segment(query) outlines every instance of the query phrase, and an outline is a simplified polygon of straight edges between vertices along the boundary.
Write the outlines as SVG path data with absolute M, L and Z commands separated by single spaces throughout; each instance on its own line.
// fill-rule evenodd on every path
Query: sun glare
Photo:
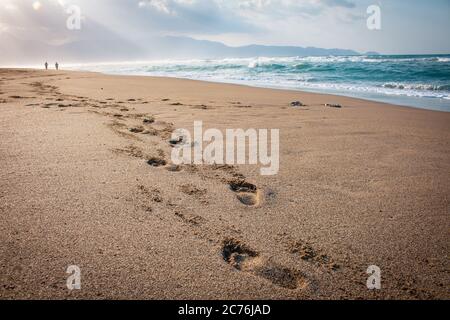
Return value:
M 39 1 L 34 1 L 32 5 L 34 10 L 38 11 L 42 6 L 41 2 Z

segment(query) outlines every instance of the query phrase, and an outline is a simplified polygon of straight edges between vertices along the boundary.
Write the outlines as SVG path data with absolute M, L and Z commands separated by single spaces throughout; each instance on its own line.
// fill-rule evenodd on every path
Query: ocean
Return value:
M 194 60 L 164 60 L 140 62 L 107 63 L 101 64 L 72 65 L 69 69 L 94 71 L 110 74 L 175 77 L 220 82 L 242 84 L 261 87 L 300 90 L 304 91 L 335 94 L 413 107 L 450 112 L 450 55 L 380 55 L 368 56 L 355 56 L 293 57 L 268 58 L 266 57 Z

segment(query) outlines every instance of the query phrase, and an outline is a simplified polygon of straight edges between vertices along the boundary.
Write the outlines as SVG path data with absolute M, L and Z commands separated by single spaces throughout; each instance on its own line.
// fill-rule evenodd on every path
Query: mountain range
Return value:
M 187 59 L 191 58 L 202 59 L 261 57 L 312 56 L 325 56 L 360 55 L 356 51 L 344 49 L 329 49 L 310 47 L 284 46 L 251 45 L 234 47 L 218 42 L 182 37 L 169 36 L 161 37 L 150 37 L 132 42 L 122 38 L 105 35 L 105 37 L 86 37 L 82 39 L 58 44 L 39 41 L 22 41 L 7 34 L 0 34 L 0 65 L 12 65 L 37 64 L 43 61 L 59 61 L 63 63 L 92 62 L 105 62 L 158 59 Z

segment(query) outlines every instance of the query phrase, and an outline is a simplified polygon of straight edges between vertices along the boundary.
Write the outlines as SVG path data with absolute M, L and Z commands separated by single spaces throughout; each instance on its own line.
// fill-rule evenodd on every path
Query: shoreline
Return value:
M 68 70 L 59 70 L 59 72 L 77 73 L 82 74 L 84 73 L 101 75 L 114 77 L 147 78 L 155 80 L 159 79 L 168 80 L 174 79 L 184 81 L 190 81 L 209 84 L 244 87 L 249 88 L 278 91 L 287 92 L 293 94 L 308 94 L 322 96 L 336 97 L 358 101 L 362 103 L 367 102 L 373 104 L 402 108 L 406 108 L 416 110 L 433 111 L 435 112 L 450 113 L 450 111 L 436 109 L 425 107 L 419 107 L 411 105 L 405 105 L 361 97 L 354 96 L 336 93 L 321 92 L 318 90 L 295 89 L 286 87 L 277 87 L 261 86 L 249 84 L 229 82 L 213 81 L 198 79 L 193 79 L 180 77 L 145 75 L 135 74 L 137 75 L 132 75 L 112 73 L 107 73 L 96 71 Z M 0 67 L 0 72 L 3 70 L 18 70 L 38 72 L 52 72 L 56 70 L 45 70 L 37 68 L 6 68 Z
M 129 74 L 112 73 L 92 71 L 93 72 L 113 76 L 128 76 L 156 78 L 162 78 L 188 80 L 212 83 L 225 84 L 231 84 L 249 87 L 275 90 L 279 90 L 304 93 L 312 93 L 322 95 L 327 95 L 345 97 L 347 98 L 373 102 L 390 105 L 425 110 L 444 112 L 450 112 L 450 110 L 444 110 L 445 107 L 441 106 L 429 107 L 419 106 L 419 102 L 426 104 L 426 101 L 422 101 L 422 99 L 429 99 L 435 103 L 435 99 L 446 100 L 441 98 L 435 98 L 423 97 L 421 98 L 413 96 L 401 95 L 394 95 L 392 96 L 380 94 L 380 98 L 369 98 L 362 95 L 358 97 L 358 93 L 348 92 L 331 92 L 326 90 L 301 88 L 297 89 L 279 86 L 267 86 L 255 84 L 240 83 L 236 82 L 221 80 L 213 81 L 201 79 L 195 79 L 172 76 L 162 76 L 138 74 L 133 75 Z M 395 102 L 396 98 L 403 100 L 416 100 L 417 104 L 399 104 Z M 74 72 L 83 72 L 85 71 L 74 70 L 70 70 Z M 394 99 L 389 99 L 393 97 Z M 392 100 L 392 102 L 388 101 Z
M 365 99 L 393 104 L 450 112 L 450 102 L 448 98 L 448 89 L 444 89 L 446 81 L 442 79 L 438 82 L 433 82 L 432 78 L 424 78 L 422 82 L 407 77 L 403 80 L 397 76 L 391 77 L 383 70 L 384 60 L 390 67 L 392 56 L 380 56 L 381 66 L 374 68 L 383 72 L 383 81 L 376 76 L 372 79 L 360 70 L 353 75 L 345 70 L 349 67 L 344 61 L 352 57 L 303 57 L 271 58 L 263 57 L 257 58 L 197 60 L 185 60 L 114 63 L 91 67 L 82 65 L 67 67 L 72 70 L 98 71 L 106 74 L 180 77 L 224 83 L 235 83 L 259 87 L 297 90 L 311 92 L 334 94 Z M 365 68 L 369 70 L 377 65 L 376 60 L 361 56 L 355 62 L 355 68 Z M 327 71 L 319 72 L 314 69 L 322 67 L 336 69 L 334 77 L 329 78 L 332 73 Z M 285 62 L 290 59 L 297 59 L 301 69 L 297 70 L 297 65 Z M 412 54 L 409 59 L 426 59 L 426 56 L 418 57 Z M 314 58 L 325 59 L 324 66 L 317 62 Z M 406 68 L 405 62 L 401 62 L 398 68 Z M 433 64 L 440 60 L 429 60 Z M 355 84 L 354 77 L 360 80 Z M 370 62 L 361 62 L 368 58 Z M 283 68 L 277 72 L 278 67 Z
M 363 299 L 448 299 L 450 242 L 448 213 L 450 188 L 450 113 L 419 109 L 333 95 L 262 88 L 185 79 L 131 76 L 114 76 L 91 72 L 0 69 L 0 245 L 0 297 L 4 299 Z M 170 134 L 179 127 L 191 130 L 195 120 L 201 120 L 206 128 L 280 129 L 280 170 L 276 176 L 261 176 L 260 166 L 246 165 L 203 166 L 171 164 Z M 65 270 L 71 265 L 80 266 L 83 290 L 67 291 Z M 378 265 L 382 272 L 382 290 L 367 290 L 367 267 Z M 289 105 L 294 101 L 302 101 L 306 106 L 294 108 Z M 325 103 L 342 105 L 341 109 L 325 107 Z M 246 193 L 237 188 L 244 183 L 250 191 Z

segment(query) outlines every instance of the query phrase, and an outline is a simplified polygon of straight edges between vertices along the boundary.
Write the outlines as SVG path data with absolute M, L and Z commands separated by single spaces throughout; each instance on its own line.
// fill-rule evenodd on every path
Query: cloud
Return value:
M 167 14 L 176 14 L 178 9 L 182 6 L 190 6 L 195 4 L 197 2 L 194 0 L 142 0 L 138 2 L 138 6 L 142 8 L 148 7 L 151 8 L 155 9 L 157 11 Z
M 140 1 L 138 4 L 138 6 L 142 8 L 145 7 L 152 7 L 158 11 L 168 14 L 171 14 L 172 12 L 173 11 L 169 8 L 169 4 L 167 0 L 148 0 L 146 1 Z
M 52 47 L 71 47 L 70 56 L 85 55 L 88 45 L 95 46 L 100 55 L 103 46 L 108 55 L 115 51 L 114 42 L 121 48 L 125 42 L 136 52 L 142 52 L 141 48 L 149 48 L 155 36 L 175 35 L 222 41 L 234 45 L 249 44 L 255 42 L 271 44 L 275 40 L 280 42 L 295 38 L 300 46 L 306 38 L 302 35 L 310 30 L 303 25 L 306 19 L 321 16 L 328 8 L 350 10 L 346 5 L 347 0 L 338 1 L 318 0 L 95 0 L 0 0 L 0 41 L 0 50 L 5 58 L 5 43 L 16 43 L 21 56 L 30 55 L 33 50 L 22 49 L 28 46 L 34 46 L 37 55 L 44 55 L 46 50 L 58 51 Z M 69 16 L 66 10 L 71 5 L 79 5 L 83 18 L 81 31 L 67 30 L 66 23 Z M 233 43 L 237 39 L 244 39 L 239 43 Z
M 192 33 L 215 34 L 230 32 L 242 33 L 243 32 L 255 32 L 259 27 L 250 20 L 245 19 L 241 14 L 239 8 L 235 6 L 239 3 L 237 1 L 203 0 L 142 0 L 137 3 L 137 7 L 141 9 L 142 13 L 135 13 L 139 16 L 145 15 L 143 25 L 148 27 L 149 32 L 155 31 L 172 34 L 188 34 Z M 235 2 L 230 6 L 229 2 Z
M 356 7 L 356 5 L 353 1 L 345 0 L 322 0 L 325 5 L 337 7 L 354 8 Z
M 26 32 L 34 39 L 38 38 L 45 42 L 51 39 L 72 38 L 81 34 L 67 33 L 64 27 L 67 16 L 65 9 L 69 4 L 76 4 L 80 6 L 86 23 L 93 21 L 102 25 L 123 36 L 134 38 L 141 38 L 146 34 L 204 35 L 237 34 L 263 34 L 267 32 L 272 32 L 279 21 L 294 21 L 316 17 L 323 14 L 329 8 L 341 8 L 349 11 L 354 4 L 349 0 L 125 0 L 99 0 L 95 1 L 83 0 L 41 0 L 37 1 L 23 0 L 2 0 L 0 4 L 7 10 L 0 10 L 0 20 L 2 24 L 2 30 L 13 30 L 22 36 L 26 36 Z M 14 15 L 10 13 L 15 10 Z
M 448 18 L 445 14 L 450 6 L 448 0 L 436 0 L 432 5 L 423 3 L 418 0 L 398 1 L 377 0 L 383 8 L 383 30 L 377 33 L 369 33 L 365 23 L 367 6 L 374 0 L 156 0 L 0 0 L 0 39 L 9 39 L 0 42 L 0 60 L 4 57 L 4 53 L 20 41 L 24 44 L 25 52 L 27 47 L 35 47 L 39 44 L 52 45 L 63 45 L 82 42 L 87 43 L 106 43 L 105 48 L 113 48 L 112 43 L 118 39 L 139 47 L 151 47 L 153 37 L 169 35 L 193 37 L 199 39 L 221 41 L 231 45 L 264 44 L 350 48 L 360 51 L 383 51 L 388 47 L 391 52 L 404 43 L 408 43 L 408 50 L 421 52 L 426 42 L 428 51 L 437 48 L 441 51 L 449 51 L 449 42 L 442 41 L 449 26 Z M 79 5 L 83 18 L 81 31 L 69 31 L 66 26 L 68 15 L 66 10 L 69 5 Z M 433 23 L 420 18 L 433 15 Z M 432 40 L 428 34 L 435 34 Z

